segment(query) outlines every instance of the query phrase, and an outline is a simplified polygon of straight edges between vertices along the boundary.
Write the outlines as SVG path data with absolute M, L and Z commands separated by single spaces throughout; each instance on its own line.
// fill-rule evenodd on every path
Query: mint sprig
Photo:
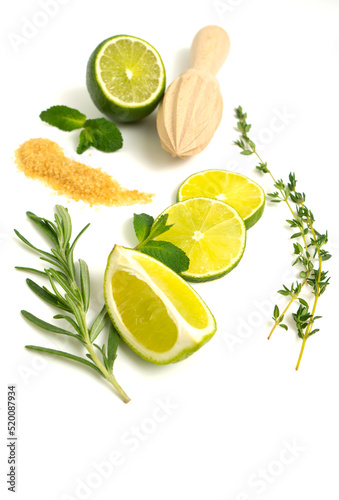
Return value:
M 168 231 L 174 224 L 167 224 L 168 214 L 164 214 L 154 221 L 154 218 L 147 214 L 143 213 L 141 214 L 134 214 L 133 222 L 135 233 L 139 242 L 135 249 L 152 257 L 158 260 L 170 268 L 177 273 L 181 273 L 187 270 L 189 266 L 189 259 L 184 251 L 169 241 L 155 240 L 155 238 Z
M 62 105 L 56 105 L 40 113 L 41 120 L 64 131 L 72 131 L 78 129 L 83 129 L 80 133 L 79 142 L 76 153 L 81 154 L 91 146 L 103 152 L 114 152 L 122 147 L 123 141 L 121 133 L 114 123 L 109 121 L 104 118 L 92 119 L 87 119 L 86 115 L 73 108 Z

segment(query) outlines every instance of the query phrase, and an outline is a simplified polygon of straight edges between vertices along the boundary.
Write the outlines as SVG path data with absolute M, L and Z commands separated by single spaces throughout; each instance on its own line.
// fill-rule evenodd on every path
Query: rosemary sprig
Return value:
M 273 317 L 274 324 L 268 337 L 269 339 L 278 325 L 287 331 L 288 327 L 283 321 L 291 306 L 296 301 L 300 302 L 297 311 L 292 314 L 298 336 L 302 341 L 300 353 L 295 370 L 299 368 L 307 339 L 318 332 L 319 328 L 314 328 L 315 321 L 322 317 L 315 315 L 319 297 L 324 293 L 329 283 L 328 272 L 323 270 L 323 262 L 332 257 L 323 247 L 328 241 L 327 231 L 323 235 L 314 228 L 315 217 L 305 204 L 306 197 L 304 193 L 297 191 L 297 182 L 294 173 L 290 173 L 288 182 L 276 179 L 269 168 L 257 152 L 255 143 L 247 136 L 252 126 L 247 121 L 247 113 L 244 113 L 241 106 L 234 110 L 237 120 L 237 127 L 241 137 L 234 143 L 242 150 L 241 154 L 246 156 L 254 154 L 260 162 L 256 168 L 264 174 L 269 174 L 276 190 L 268 195 L 274 203 L 285 202 L 292 217 L 286 220 L 293 231 L 292 237 L 295 259 L 292 265 L 300 264 L 302 269 L 299 273 L 300 278 L 288 288 L 285 284 L 277 293 L 290 298 L 284 310 L 280 312 L 278 306 L 274 306 Z M 310 287 L 314 296 L 312 307 L 301 295 L 305 285 Z M 300 243 L 295 240 L 299 239 Z
M 43 330 L 70 337 L 81 342 L 87 351 L 86 358 L 81 357 L 62 351 L 27 344 L 25 348 L 66 358 L 88 366 L 101 375 L 113 386 L 125 403 L 131 401 L 116 380 L 113 374 L 113 367 L 118 345 L 119 336 L 109 318 L 104 305 L 90 327 L 87 324 L 86 316 L 90 303 L 90 278 L 87 264 L 82 260 L 78 259 L 79 279 L 76 275 L 76 269 L 73 257 L 74 248 L 79 238 L 90 225 L 85 226 L 71 244 L 72 228 L 71 219 L 67 209 L 57 204 L 54 222 L 37 216 L 31 212 L 26 212 L 29 219 L 51 240 L 53 247 L 49 253 L 34 246 L 15 229 L 15 232 L 22 242 L 41 255 L 40 259 L 54 266 L 43 269 L 45 271 L 24 267 L 16 267 L 19 269 L 43 275 L 48 281 L 51 289 L 39 285 L 30 279 L 25 280 L 29 287 L 36 295 L 49 304 L 63 311 L 62 314 L 55 315 L 54 319 L 62 319 L 67 321 L 73 331 L 67 330 L 46 322 L 26 311 L 21 311 L 22 315 L 28 320 Z M 108 323 L 109 325 L 107 347 L 104 345 L 100 346 L 93 343 Z

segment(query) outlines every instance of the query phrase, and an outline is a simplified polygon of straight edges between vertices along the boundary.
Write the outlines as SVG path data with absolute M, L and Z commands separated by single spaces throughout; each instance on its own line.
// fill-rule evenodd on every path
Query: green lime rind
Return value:
M 217 326 L 215 318 L 206 304 L 195 290 L 191 289 L 193 293 L 201 303 L 208 314 L 209 320 L 206 332 L 199 342 L 191 337 L 191 344 L 167 357 L 164 356 L 165 353 L 157 353 L 148 349 L 139 346 L 137 340 L 132 341 L 129 337 L 133 338 L 133 335 L 127 335 L 123 328 L 120 327 L 119 320 L 117 316 L 117 312 L 114 308 L 114 303 L 110 291 L 110 282 L 112 278 L 112 274 L 114 255 L 117 249 L 117 244 L 113 249 L 108 257 L 104 278 L 104 283 L 103 287 L 106 306 L 107 311 L 111 321 L 115 327 L 121 338 L 138 356 L 147 361 L 157 365 L 165 365 L 178 362 L 187 358 L 198 350 L 212 338 L 216 332 Z M 165 268 L 167 271 L 176 275 L 176 279 L 181 279 L 179 275 L 160 262 L 156 261 L 158 266 Z M 137 251 L 121 247 L 119 247 L 130 253 Z M 151 257 L 147 256 L 148 259 L 155 260 Z
M 138 344 L 130 342 L 122 333 L 118 328 L 114 321 L 114 317 L 111 311 L 107 307 L 107 311 L 110 318 L 120 337 L 127 346 L 134 352 L 143 359 L 153 364 L 159 365 L 166 365 L 179 362 L 185 360 L 193 354 L 209 341 L 214 335 L 216 333 L 217 327 L 216 322 L 214 330 L 210 334 L 206 335 L 202 341 L 189 348 L 183 350 L 175 356 L 164 359 L 159 360 L 156 356 L 152 354 L 150 350 L 148 356 L 138 348 Z
M 203 171 L 197 172 L 191 175 L 185 179 L 183 183 L 179 186 L 176 198 L 177 202 L 183 201 L 183 198 L 181 196 L 181 189 L 189 180 L 197 175 L 204 174 L 208 172 L 223 172 L 238 175 L 248 180 L 252 184 L 256 186 L 262 195 L 262 199 L 261 203 L 254 212 L 253 212 L 248 216 L 243 218 L 245 225 L 247 230 L 254 226 L 259 220 L 262 216 L 264 212 L 265 207 L 266 197 L 265 193 L 262 187 L 254 181 L 248 177 L 242 174 L 238 174 L 235 172 L 228 171 L 220 169 L 209 169 Z M 228 205 L 233 206 L 231 202 L 227 201 Z M 212 197 L 212 199 L 218 199 Z M 205 197 L 211 197 L 207 196 Z
M 262 216 L 264 212 L 265 206 L 265 193 L 264 195 L 264 199 L 262 203 L 255 212 L 248 217 L 243 219 L 247 230 L 254 226 L 259 220 Z
M 140 120 L 149 115 L 157 106 L 164 94 L 166 85 L 166 74 L 164 65 L 159 54 L 153 46 L 144 40 L 139 38 L 127 35 L 117 35 L 108 38 L 101 42 L 92 53 L 87 64 L 86 81 L 87 89 L 93 102 L 98 109 L 112 121 L 127 122 L 132 122 Z M 161 87 L 158 93 L 150 103 L 146 104 L 130 105 L 126 104 L 122 105 L 115 102 L 113 98 L 106 93 L 98 82 L 98 77 L 96 69 L 96 63 L 97 57 L 103 47 L 110 41 L 120 37 L 127 37 L 130 39 L 138 40 L 144 43 L 154 50 L 158 56 L 163 70 L 163 79 Z

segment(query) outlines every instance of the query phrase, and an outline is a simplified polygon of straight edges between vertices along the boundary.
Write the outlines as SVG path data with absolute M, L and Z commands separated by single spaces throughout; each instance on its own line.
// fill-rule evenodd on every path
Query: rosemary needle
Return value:
M 53 266 L 47 267 L 43 271 L 25 267 L 16 267 L 19 269 L 43 275 L 49 283 L 50 289 L 45 286 L 41 286 L 30 279 L 25 280 L 29 287 L 36 295 L 49 304 L 62 311 L 62 314 L 55 315 L 53 319 L 61 319 L 67 321 L 71 329 L 64 329 L 40 319 L 25 310 L 21 311 L 22 315 L 41 329 L 61 335 L 65 335 L 81 342 L 87 351 L 86 358 L 77 356 L 71 353 L 48 348 L 31 345 L 26 345 L 27 349 L 66 358 L 91 368 L 105 378 L 115 389 L 126 404 L 130 399 L 118 383 L 113 374 L 113 368 L 119 340 L 119 336 L 109 318 L 104 305 L 89 328 L 87 324 L 86 316 L 90 303 L 90 281 L 89 270 L 86 262 L 78 259 L 79 279 L 76 275 L 76 268 L 73 257 L 74 249 L 77 242 L 89 225 L 85 226 L 71 244 L 72 228 L 71 219 L 67 209 L 57 204 L 54 222 L 37 216 L 31 212 L 26 212 L 29 219 L 46 235 L 53 245 L 51 251 L 47 252 L 34 246 L 15 229 L 15 232 L 22 242 L 41 255 L 40 259 Z M 109 325 L 107 345 L 99 346 L 95 341 L 106 325 Z

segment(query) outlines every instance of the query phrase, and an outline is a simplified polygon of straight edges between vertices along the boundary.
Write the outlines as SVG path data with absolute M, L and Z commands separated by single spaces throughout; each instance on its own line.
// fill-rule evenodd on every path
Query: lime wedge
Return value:
M 185 251 L 190 260 L 189 269 L 180 275 L 189 281 L 197 282 L 213 280 L 222 277 L 233 269 L 239 262 L 244 252 L 246 241 L 246 230 L 244 222 L 235 209 L 223 202 L 209 198 L 201 197 L 197 198 L 191 198 L 173 205 L 166 209 L 161 215 L 168 214 L 167 224 L 174 224 L 168 231 L 154 239 L 169 241 Z
M 265 195 L 263 189 L 256 183 L 247 177 L 238 173 L 222 170 L 207 170 L 192 175 L 185 180 L 178 190 L 178 201 L 183 201 L 190 198 L 201 197 L 206 197 L 225 202 L 235 208 L 244 221 L 247 229 L 253 226 L 259 220 L 263 213 L 265 204 Z
M 148 361 L 158 364 L 166 364 L 184 359 L 198 349 L 212 337 L 216 330 L 216 323 L 211 313 L 203 301 L 187 282 L 165 265 L 145 254 L 116 245 L 109 256 L 105 273 L 104 286 L 104 293 L 106 306 L 109 316 L 123 339 L 135 352 Z
M 110 38 L 99 44 L 90 57 L 87 66 L 87 87 L 92 100 L 99 110 L 111 119 L 126 122 L 135 121 L 143 118 L 154 110 L 164 93 L 166 81 L 164 65 L 158 52 L 148 43 L 141 39 L 126 35 L 119 35 Z

